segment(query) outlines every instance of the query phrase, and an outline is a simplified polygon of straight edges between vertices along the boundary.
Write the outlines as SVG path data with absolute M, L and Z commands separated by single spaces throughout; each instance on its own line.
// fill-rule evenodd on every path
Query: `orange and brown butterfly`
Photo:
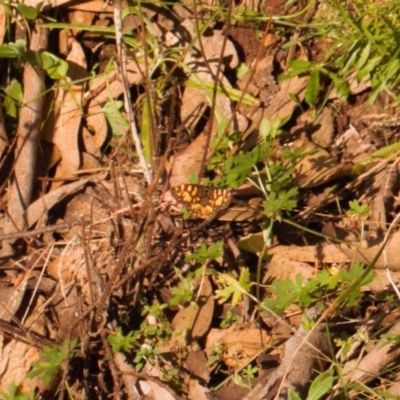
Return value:
M 171 192 L 174 198 L 187 207 L 190 217 L 194 219 L 198 218 L 205 219 L 211 219 L 215 216 L 217 212 L 228 207 L 231 200 L 231 192 L 227 189 L 207 186 L 196 184 L 183 184 L 171 188 Z

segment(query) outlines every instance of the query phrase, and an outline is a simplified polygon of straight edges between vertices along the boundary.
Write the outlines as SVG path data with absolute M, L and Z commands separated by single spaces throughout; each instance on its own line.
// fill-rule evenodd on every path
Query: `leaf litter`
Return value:
M 12 57 L 3 79 L 3 89 L 22 76 L 23 91 L 17 113 L 1 106 L 2 172 L 2 258 L 0 302 L 0 393 L 16 390 L 63 398 L 67 391 L 75 398 L 100 398 L 199 399 L 242 399 L 283 398 L 295 390 L 300 399 L 312 394 L 361 396 L 360 381 L 372 390 L 398 395 L 397 369 L 387 373 L 386 368 L 397 360 L 398 312 L 392 299 L 399 268 L 397 220 L 399 180 L 397 103 L 393 91 L 377 91 L 372 67 L 364 71 L 370 45 L 354 51 L 361 59 L 346 80 L 321 62 L 329 53 L 330 40 L 305 41 L 296 5 L 277 4 L 270 12 L 277 18 L 259 21 L 253 8 L 242 3 L 232 20 L 220 17 L 213 5 L 122 5 L 124 41 L 127 60 L 125 72 L 120 68 L 119 50 L 115 45 L 115 4 L 94 1 L 28 2 L 14 10 L 1 5 L 0 57 L 18 51 L 7 31 L 6 17 L 35 29 L 26 47 L 33 52 L 53 51 L 52 65 L 39 64 L 27 55 L 19 66 Z M 196 219 L 170 195 L 170 188 L 188 183 L 229 187 L 234 201 L 211 220 Z M 137 126 L 153 181 L 148 182 L 130 134 Z M 213 206 L 212 191 L 197 186 L 191 198 L 199 209 Z M 331 10 L 323 3 L 307 9 L 303 22 L 317 21 Z M 291 32 L 278 23 L 281 16 L 297 15 L 299 27 Z M 53 360 L 46 380 L 39 372 L 45 354 Z M 333 367 L 343 369 L 340 385 L 333 385 Z M 133 101 L 134 121 L 130 121 L 125 106 L 127 97 Z M 30 18 L 39 6 L 46 17 L 41 21 Z M 79 337 L 79 358 L 68 346 Z M 285 45 L 288 39 L 299 39 L 298 48 Z M 386 71 L 387 83 L 393 75 L 391 63 Z M 4 106 L 12 101 L 4 90 Z M 372 348 L 365 345 L 372 339 L 377 341 Z M 48 38 L 57 39 L 50 47 Z

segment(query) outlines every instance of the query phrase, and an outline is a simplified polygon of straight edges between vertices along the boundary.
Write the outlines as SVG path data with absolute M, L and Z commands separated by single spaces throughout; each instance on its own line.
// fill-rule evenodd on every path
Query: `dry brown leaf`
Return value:
M 189 178 L 193 174 L 198 175 L 201 163 L 205 149 L 207 138 L 205 134 L 200 134 L 192 144 L 187 147 L 182 153 L 177 155 L 173 158 L 172 165 L 168 166 L 173 168 L 170 174 L 170 186 L 179 186 L 180 184 L 187 183 Z
M 311 131 L 311 141 L 318 146 L 325 147 L 332 145 L 335 132 L 334 119 L 332 110 L 328 108 L 324 108 L 320 114 L 315 119 L 315 110 L 309 110 L 300 116 L 298 120 L 297 125 L 290 129 L 292 134 L 305 133 Z
M 109 210 L 101 197 L 101 194 L 96 190 L 92 188 L 88 188 L 85 192 L 76 194 L 67 205 L 65 210 L 64 221 L 68 222 L 79 221 L 84 216 L 94 222 L 103 221 L 102 223 L 97 223 L 90 226 L 90 233 L 91 237 L 104 238 L 109 238 L 113 230 L 113 225 Z M 81 235 L 82 225 L 78 225 L 62 233 L 64 239 L 68 240 L 72 239 L 75 235 Z
M 7 321 L 11 321 L 16 314 L 21 304 L 21 302 L 24 296 L 28 280 L 23 278 L 23 281 L 18 284 L 18 286 L 1 287 L 0 292 L 0 319 Z
M 42 3 L 42 9 L 45 8 L 51 8 L 60 6 L 69 3 L 73 2 L 75 0 L 24 0 L 24 4 L 28 6 L 35 7 L 40 3 Z
M 247 251 L 253 254 L 263 254 L 264 250 L 266 260 L 269 260 L 269 255 L 281 255 L 291 260 L 296 261 L 312 263 L 323 263 L 327 264 L 348 262 L 349 260 L 340 249 L 339 246 L 328 243 L 323 243 L 316 246 L 286 246 L 280 245 L 269 248 L 265 251 L 265 241 L 262 233 L 257 233 L 246 236 L 240 239 L 237 244 L 240 249 Z
M 234 325 L 229 328 L 224 330 L 222 329 L 211 329 L 207 337 L 205 346 L 208 357 L 210 359 L 217 346 L 222 346 L 225 350 L 223 358 L 225 364 L 233 368 L 238 368 L 246 364 L 254 356 L 266 349 L 271 340 L 271 338 L 262 329 L 250 328 L 239 330 Z
M 139 383 L 140 388 L 143 393 L 144 394 L 146 399 L 156 400 L 160 399 L 167 400 L 176 400 L 177 398 L 164 388 L 162 386 L 151 380 L 143 381 L 145 380 L 140 380 Z
M 42 379 L 39 378 L 32 380 L 26 378 L 26 374 L 30 370 L 32 363 L 38 361 L 40 350 L 24 343 L 18 342 L 14 340 L 4 343 L 4 337 L 0 334 L 0 391 L 8 392 L 9 385 L 13 383 L 16 385 L 20 385 L 21 392 L 26 393 L 36 388 Z
M 201 379 L 202 382 L 209 382 L 210 377 L 210 373 L 207 364 L 207 359 L 203 350 L 195 350 L 189 352 L 185 360 L 185 366 L 192 376 L 196 377 L 196 379 Z
M 351 261 L 340 251 L 339 246 L 328 243 L 323 243 L 315 246 L 275 246 L 268 250 L 268 253 L 272 255 L 277 255 L 284 256 L 289 259 L 295 261 L 311 263 L 330 264 L 342 264 Z
M 310 308 L 307 313 L 303 318 L 303 323 L 299 325 L 297 332 L 285 343 L 284 355 L 281 363 L 277 370 L 268 376 L 262 385 L 258 385 L 242 400 L 251 400 L 255 398 L 261 399 L 269 393 L 279 390 L 282 395 L 289 389 L 295 388 L 300 398 L 306 398 L 307 389 L 312 379 L 323 365 L 326 357 L 330 350 L 324 325 L 316 326 L 312 331 L 304 328 L 306 318 L 312 319 L 316 319 L 317 311 Z
M 12 382 L 16 385 L 20 385 L 20 390 L 25 393 L 38 388 L 41 393 L 47 390 L 54 390 L 59 378 L 57 374 L 54 374 L 53 378 L 49 385 L 44 384 L 41 376 L 31 379 L 27 379 L 26 375 L 31 368 L 32 363 L 39 360 L 40 350 L 31 345 L 13 340 L 5 342 L 2 335 L 0 333 L 0 391 L 4 391 L 8 393 L 8 387 Z M 35 308 L 24 324 L 26 329 L 43 336 L 47 335 L 44 315 L 41 310 L 45 301 L 42 296 L 36 296 Z
M 274 99 L 275 95 L 279 88 L 273 74 L 275 57 L 272 55 L 267 55 L 267 56 L 258 61 L 255 67 L 255 71 L 250 70 L 243 76 L 239 79 L 237 84 L 240 89 L 256 97 L 259 97 L 262 102 L 265 106 L 271 103 Z
M 140 380 L 138 384 L 139 384 L 140 388 L 143 393 L 148 399 L 157 400 L 161 399 L 166 400 L 176 400 L 177 398 L 169 391 L 162 387 L 162 386 L 151 380 Z M 145 364 L 143 371 L 144 373 L 157 378 L 162 379 L 164 373 L 161 372 L 158 364 L 150 363 L 149 362 Z
M 388 267 L 392 271 L 400 271 L 400 255 L 399 251 L 400 243 L 400 232 L 394 232 L 391 236 L 383 252 L 374 265 L 374 268 L 381 269 Z M 367 265 L 371 263 L 374 259 L 381 247 L 383 240 L 377 244 L 364 249 L 359 242 L 361 241 L 350 241 L 346 240 L 340 247 L 344 254 L 350 259 L 361 262 Z
M 70 37 L 71 50 L 68 56 L 69 69 L 68 73 L 70 85 L 62 87 L 58 90 L 52 112 L 49 118 L 46 122 L 42 132 L 42 139 L 54 144 L 57 146 L 61 153 L 61 161 L 57 167 L 55 177 L 59 178 L 70 177 L 80 168 L 80 153 L 78 145 L 78 135 L 81 123 L 82 113 L 81 107 L 84 87 L 82 83 L 78 83 L 74 84 L 74 80 L 84 78 L 86 69 L 86 58 L 81 46 L 75 39 Z M 60 186 L 61 182 L 51 186 L 54 187 Z
M 39 219 L 46 215 L 49 210 L 66 196 L 78 190 L 87 183 L 94 179 L 103 177 L 106 175 L 102 175 L 92 176 L 60 187 L 46 194 L 40 198 L 30 205 L 26 211 L 26 218 L 28 227 L 32 227 Z
M 343 372 L 345 379 L 349 382 L 367 383 L 374 379 L 389 365 L 396 361 L 400 355 L 400 348 L 393 343 L 388 343 L 385 339 L 377 342 L 373 349 L 362 359 L 357 358 L 346 364 Z M 389 331 L 390 334 L 395 335 L 399 335 L 400 331 L 400 324 L 398 321 Z
M 209 400 L 210 398 L 210 390 L 204 386 L 201 385 L 197 380 L 191 379 L 188 383 L 188 399 L 191 400 Z
M 304 189 L 316 187 L 338 178 L 349 175 L 351 171 L 351 165 L 347 164 L 339 163 L 336 158 L 332 156 L 325 150 L 309 142 L 303 141 L 299 141 L 294 147 L 301 147 L 304 149 L 304 153 L 310 153 L 303 158 L 295 165 L 294 176 L 293 175 L 294 181 L 299 187 Z
M 292 101 L 288 95 L 289 94 L 295 95 L 302 101 L 304 97 L 306 86 L 308 82 L 308 77 L 299 77 L 295 76 L 295 77 L 285 81 L 280 84 L 280 90 L 276 94 L 274 100 L 267 108 L 264 115 L 268 118 L 275 118 L 282 119 L 292 114 L 296 107 L 297 109 L 297 104 Z
M 119 74 L 115 69 L 113 71 L 100 75 L 93 79 L 90 85 L 89 90 L 93 95 L 88 105 L 88 115 L 93 114 L 96 110 L 95 106 L 101 106 L 110 100 L 113 100 L 123 93 L 123 85 L 119 78 Z M 130 85 L 140 84 L 143 74 L 136 62 L 129 62 L 126 67 L 127 71 L 127 79 Z
M 289 279 L 295 281 L 297 274 L 303 277 L 307 280 L 312 278 L 315 274 L 316 270 L 308 264 L 297 261 L 294 261 L 282 254 L 274 254 L 268 266 L 267 271 L 263 279 L 263 282 L 271 282 L 276 279 L 281 280 Z
M 258 108 L 252 107 L 246 111 L 246 106 L 243 111 L 243 114 L 249 117 L 251 124 L 247 129 L 244 136 L 244 143 L 242 147 L 243 150 L 247 150 L 253 148 L 261 139 L 258 134 L 258 129 L 263 118 L 271 119 L 283 119 L 292 115 L 294 111 L 298 106 L 295 102 L 291 100 L 288 94 L 297 95 L 301 102 L 304 98 L 306 85 L 308 81 L 308 77 L 298 77 L 296 76 L 279 84 L 279 91 L 274 94 L 274 99 L 266 108 L 256 107 Z
M 214 311 L 214 300 L 212 286 L 209 277 L 206 276 L 201 279 L 200 295 L 197 304 L 193 303 L 179 311 L 174 318 L 171 325 L 174 330 L 183 332 L 189 329 L 190 333 L 190 337 L 194 340 L 199 340 L 208 330 L 211 324 Z
M 195 75 L 192 80 L 196 82 L 214 84 L 217 74 L 220 81 L 226 88 L 230 88 L 231 84 L 224 76 L 218 75 L 218 61 L 220 57 L 221 45 L 224 39 L 222 32 L 215 30 L 211 36 L 202 36 L 202 48 L 196 44 L 197 53 L 188 52 L 185 58 L 185 63 L 190 66 Z M 183 152 L 175 157 L 172 163 L 167 166 L 171 168 L 170 181 L 171 186 L 177 186 L 183 183 L 187 183 L 190 175 L 199 173 L 202 157 L 205 152 L 205 147 L 207 140 L 206 132 L 202 132 Z M 181 119 L 189 129 L 194 127 L 203 114 L 204 109 L 201 105 L 210 105 L 209 93 L 204 90 L 188 86 L 185 90 L 182 99 L 182 106 L 180 111 Z M 166 34 L 166 46 L 182 45 L 186 44 L 196 36 L 194 23 L 191 19 L 187 19 L 173 32 Z M 239 130 L 245 130 L 248 120 L 239 114 L 232 114 L 232 101 L 226 96 L 218 93 L 215 100 L 215 112 L 221 116 L 236 121 Z M 238 62 L 237 52 L 232 42 L 228 40 L 225 47 L 224 57 L 232 68 L 236 66 Z M 211 142 L 215 139 L 218 125 L 218 119 L 216 115 L 211 131 Z M 207 60 L 207 64 L 203 57 L 199 58 L 197 54 L 202 54 Z
M 365 286 L 361 290 L 370 291 L 374 293 L 379 293 L 387 290 L 391 288 L 391 284 L 387 275 L 387 271 L 380 269 L 374 269 L 375 276 L 373 281 L 369 283 Z M 393 282 L 399 282 L 400 278 L 400 271 L 389 271 Z
M 6 31 L 6 16 L 5 9 L 3 5 L 0 5 L 0 44 L 1 46 L 4 42 L 4 38 Z
M 365 240 L 361 241 L 357 235 L 349 231 L 349 229 L 332 224 L 328 226 L 330 235 L 339 238 L 342 242 L 339 249 L 351 260 L 358 261 L 367 265 L 371 263 L 381 248 L 383 242 L 383 238 L 375 238 L 371 240 Z M 388 267 L 392 272 L 400 271 L 400 255 L 398 251 L 400 244 L 400 232 L 394 232 L 390 237 L 384 250 L 374 265 L 374 268 L 381 269 Z
M 237 221 L 235 222 L 244 221 L 252 221 L 260 219 L 262 217 L 262 213 L 255 209 L 247 207 L 236 207 L 234 206 L 222 211 L 218 215 L 218 220 L 223 221 Z
M 73 1 L 69 2 L 72 4 L 66 4 L 68 5 L 68 9 L 75 10 L 80 10 L 95 13 L 106 13 L 104 12 L 112 13 L 113 11 L 113 4 L 109 2 L 104 2 L 104 0 L 88 0 L 84 1 L 78 1 L 80 2 Z
M 112 71 L 97 77 L 91 82 L 89 90 L 95 95 L 90 99 L 88 106 L 88 110 L 86 118 L 86 125 L 89 129 L 90 133 L 84 131 L 84 141 L 85 149 L 90 153 L 94 155 L 99 154 L 102 147 L 107 137 L 108 128 L 105 116 L 102 110 L 103 105 L 108 101 L 112 101 L 117 98 L 123 93 L 124 89 L 123 83 L 118 78 L 117 71 Z M 139 84 L 142 80 L 142 72 L 136 62 L 130 62 L 127 66 L 127 80 L 130 85 L 134 85 Z

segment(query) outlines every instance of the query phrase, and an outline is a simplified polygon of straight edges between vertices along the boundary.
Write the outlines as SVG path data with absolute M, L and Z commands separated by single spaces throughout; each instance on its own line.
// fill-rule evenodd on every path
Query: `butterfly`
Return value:
M 175 199 L 186 206 L 189 212 L 190 218 L 212 219 L 218 211 L 227 208 L 231 200 L 231 192 L 227 189 L 194 184 L 183 184 L 172 188 L 171 187 L 171 192 Z

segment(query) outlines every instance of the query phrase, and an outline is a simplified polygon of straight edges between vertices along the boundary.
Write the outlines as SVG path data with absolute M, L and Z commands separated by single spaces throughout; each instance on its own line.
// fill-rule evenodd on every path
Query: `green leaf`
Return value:
M 41 375 L 43 380 L 47 385 L 53 378 L 53 376 L 59 373 L 60 367 L 67 357 L 72 358 L 76 356 L 76 351 L 73 351 L 77 344 L 77 339 L 73 339 L 70 343 L 70 351 L 68 352 L 66 348 L 67 341 L 64 341 L 60 347 L 44 347 L 41 353 L 41 360 L 32 364 L 32 370 L 27 373 L 28 378 L 34 378 Z
M 384 77 L 385 81 L 389 81 L 393 76 L 393 75 L 398 74 L 399 68 L 399 60 L 397 59 L 393 59 L 387 66 L 385 69 L 384 73 Z
M 355 262 L 352 266 L 351 271 L 342 270 L 338 271 L 343 282 L 348 284 L 350 286 L 363 274 L 364 268 L 363 264 L 359 262 Z M 360 289 L 361 287 L 369 284 L 373 280 L 375 275 L 374 271 L 370 271 L 368 275 L 350 292 L 346 300 L 346 302 L 349 306 L 353 306 L 362 295 Z
M 246 181 L 251 174 L 256 164 L 261 161 L 268 159 L 272 154 L 272 148 L 269 142 L 264 142 L 264 143 L 257 145 L 253 150 L 244 152 L 240 151 L 237 155 L 227 157 L 222 165 L 222 171 L 221 175 L 226 177 L 226 183 L 228 187 L 235 187 L 239 186 Z
M 11 43 L 5 44 L 0 46 L 0 57 L 7 58 L 16 58 L 25 56 L 26 41 L 22 39 L 18 39 L 15 43 Z
M 274 296 L 274 298 L 268 298 L 264 299 L 263 304 L 264 306 L 280 315 L 284 312 L 286 308 L 298 301 L 299 306 L 303 308 L 309 307 L 311 304 L 316 303 L 320 300 L 322 294 L 326 293 L 326 285 L 331 283 L 330 281 L 326 282 L 319 276 L 315 279 L 308 280 L 305 284 L 303 283 L 304 279 L 299 273 L 296 277 L 294 282 L 288 279 L 282 281 L 276 280 L 267 288 Z M 324 271 L 324 277 L 329 278 L 328 274 Z
M 14 384 L 16 383 L 11 383 L 8 387 L 8 393 L 2 392 L 0 392 L 1 399 L 4 400 L 33 400 L 35 397 L 34 390 L 32 390 L 27 394 L 21 393 L 20 391 L 20 387 L 16 385 Z
M 241 103 L 246 105 L 255 106 L 259 105 L 260 101 L 254 97 L 247 93 L 242 92 L 241 90 L 226 86 L 222 85 L 218 85 L 217 90 L 217 94 L 224 95 L 233 101 L 239 101 L 241 98 Z M 215 83 L 211 82 L 198 81 L 193 79 L 190 79 L 185 82 L 185 86 L 194 88 L 211 93 L 212 93 Z
M 18 3 L 17 8 L 19 12 L 22 16 L 28 20 L 33 20 L 37 18 L 40 12 L 41 7 L 43 3 L 44 2 L 40 2 L 34 7 L 27 6 L 26 4 L 22 3 Z
M 234 307 L 242 300 L 244 294 L 249 292 L 253 284 L 250 280 L 249 268 L 241 267 L 240 270 L 240 274 L 238 282 L 234 278 L 227 274 L 219 274 L 217 278 L 217 282 L 226 287 L 219 289 L 215 291 L 215 298 L 219 300 L 219 304 L 222 304 L 226 302 L 231 298 L 231 306 Z
M 121 351 L 122 350 L 126 352 L 130 351 L 132 348 L 137 339 L 133 331 L 129 332 L 128 335 L 124 336 L 122 332 L 122 328 L 118 327 L 115 333 L 108 335 L 108 341 L 111 346 L 113 353 L 115 354 Z
M 312 73 L 309 80 L 307 84 L 305 95 L 305 99 L 308 105 L 313 106 L 314 106 L 319 94 L 320 84 L 320 79 L 319 72 L 316 68 Z
M 5 90 L 6 96 L 4 102 L 5 109 L 7 114 L 8 115 L 14 118 L 17 118 L 19 105 L 21 104 L 23 97 L 22 87 L 20 83 L 14 78 L 9 84 Z
M 67 62 L 56 56 L 44 50 L 40 55 L 41 59 L 42 67 L 52 79 L 61 79 L 67 76 L 69 66 Z
M 319 374 L 314 380 L 311 385 L 309 391 L 308 395 L 307 400 L 318 400 L 326 393 L 331 389 L 334 381 L 333 375 L 334 371 L 333 370 L 329 370 Z
M 271 125 L 270 121 L 266 118 L 263 118 L 261 121 L 259 129 L 259 133 L 261 137 L 265 140 L 270 134 L 271 130 Z
M 149 109 L 149 104 L 151 108 L 153 105 L 146 100 L 143 105 L 142 112 L 142 117 L 141 136 L 141 140 L 143 147 L 143 152 L 146 159 L 147 163 L 151 163 L 151 138 L 150 140 L 151 134 L 151 116 L 155 114 L 153 109 L 152 113 Z
M 301 100 L 298 95 L 290 93 L 287 94 L 287 95 L 291 101 L 292 101 L 296 104 L 300 106 L 301 104 Z
M 354 67 L 355 61 L 360 49 L 356 49 L 356 50 L 350 53 L 350 56 L 347 61 L 345 65 L 340 69 L 339 74 L 343 76 L 344 75 L 348 72 L 348 70 Z
M 122 114 L 120 110 L 123 106 L 123 102 L 115 100 L 110 100 L 101 108 L 107 120 L 110 125 L 113 135 L 118 136 L 123 136 L 128 132 L 129 128 L 129 124 Z
M 348 100 L 347 99 L 350 94 L 350 90 L 348 82 L 344 80 L 340 79 L 339 79 L 335 81 L 336 89 L 339 100 L 344 101 Z
M 357 81 L 361 82 L 363 78 L 373 71 L 382 61 L 382 57 L 380 56 L 376 56 L 376 57 L 369 59 L 368 60 L 364 67 L 359 70 L 356 75 Z
M 354 201 L 349 201 L 350 210 L 348 211 L 349 215 L 367 216 L 369 213 L 371 209 L 371 208 L 368 204 L 360 205 L 357 200 L 352 200 Z
M 365 47 L 361 53 L 360 57 L 356 65 L 356 69 L 359 70 L 363 68 L 368 61 L 370 57 L 371 49 L 371 43 L 368 43 Z
M 250 69 L 245 63 L 241 63 L 237 69 L 236 70 L 236 74 L 238 79 L 239 79 L 245 75 Z
M 271 191 L 267 199 L 263 201 L 263 214 L 268 217 L 274 218 L 282 213 L 282 210 L 292 211 L 297 205 L 296 197 L 298 193 L 298 187 L 293 187 L 286 191 L 281 190 L 279 191 Z
M 288 394 L 288 400 L 301 400 L 301 398 L 293 389 L 289 389 Z
M 296 75 L 307 73 L 314 70 L 315 68 L 315 63 L 309 61 L 301 60 L 293 60 L 290 64 L 290 73 L 292 73 Z
M 189 262 L 195 260 L 202 264 L 210 260 L 215 260 L 222 256 L 224 243 L 222 241 L 218 241 L 207 248 L 205 243 L 202 243 L 195 253 L 186 257 L 185 260 Z

